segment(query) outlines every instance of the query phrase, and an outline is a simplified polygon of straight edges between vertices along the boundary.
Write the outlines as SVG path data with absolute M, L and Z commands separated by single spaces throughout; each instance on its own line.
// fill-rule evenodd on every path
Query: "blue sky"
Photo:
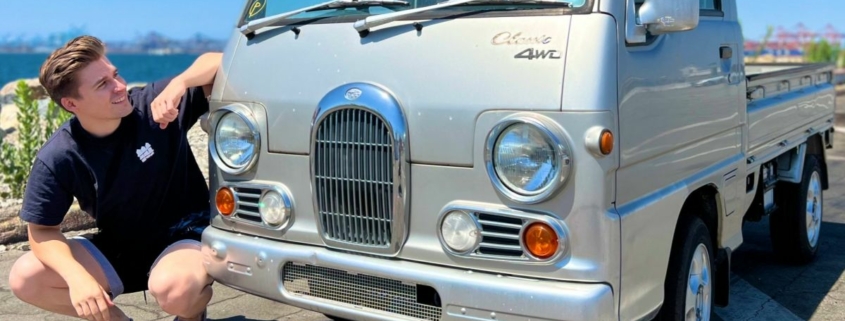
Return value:
M 173 38 L 187 38 L 197 33 L 201 33 L 214 38 L 225 39 L 236 21 L 244 5 L 242 0 L 143 0 L 137 1 L 115 0 L 108 1 L 104 0 L 0 0 L 0 11 L 2 15 L 0 22 L 0 37 L 10 34 L 14 37 L 24 34 L 27 39 L 37 35 L 45 36 L 49 34 L 68 30 L 72 27 L 83 27 L 87 33 L 94 35 L 105 40 L 128 40 L 139 34 L 145 34 L 151 31 L 156 31 Z
M 89 33 L 106 40 L 126 40 L 151 31 L 156 31 L 174 38 L 186 38 L 197 33 L 221 39 L 227 37 L 244 5 L 244 0 L 147 0 L 135 1 L 113 0 L 41 0 L 37 1 L 19 0 L 0 0 L 0 11 L 3 17 L 0 21 L 0 37 L 7 35 L 14 37 L 22 35 L 26 38 L 68 30 L 72 27 L 82 27 Z M 820 32 L 829 22 L 845 34 L 845 0 L 738 0 L 740 17 L 746 37 L 759 40 L 765 33 L 767 25 L 780 26 L 791 29 L 802 21 L 810 30 Z M 296 1 L 292 0 L 274 0 L 279 1 Z
M 788 30 L 793 29 L 800 23 L 804 23 L 807 29 L 814 32 L 822 32 L 827 24 L 831 24 L 841 33 L 845 33 L 845 1 L 841 0 L 736 0 L 740 19 L 745 37 L 752 39 L 760 39 L 765 35 L 767 25 L 771 25 L 776 28 L 781 25 Z

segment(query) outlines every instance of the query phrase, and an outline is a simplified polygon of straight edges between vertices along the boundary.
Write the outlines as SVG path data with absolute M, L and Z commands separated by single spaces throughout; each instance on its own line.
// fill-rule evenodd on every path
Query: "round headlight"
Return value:
M 555 150 L 550 138 L 533 125 L 525 123 L 517 123 L 508 127 L 500 134 L 493 151 L 494 157 L 494 165 L 497 175 L 508 188 L 520 194 L 527 195 L 534 195 L 539 193 L 555 179 L 559 168 L 559 160 L 556 156 Z
M 480 235 L 478 226 L 473 218 L 467 213 L 460 211 L 452 211 L 445 216 L 441 224 L 441 235 L 443 240 L 450 249 L 457 252 L 465 252 L 471 250 L 476 247 L 480 240 Z
M 217 153 L 221 161 L 230 168 L 239 169 L 247 166 L 254 156 L 257 148 L 257 141 L 254 129 L 244 117 L 234 112 L 227 112 L 220 120 L 217 125 L 215 132 L 215 141 Z
M 514 201 L 529 204 L 541 202 L 554 193 L 567 180 L 571 170 L 571 153 L 564 130 L 554 121 L 543 116 L 530 113 L 520 113 L 503 119 L 492 129 L 487 138 L 485 159 L 488 175 L 498 191 Z
M 286 204 L 281 194 L 275 191 L 269 191 L 260 198 L 258 206 L 261 217 L 264 222 L 270 225 L 277 226 L 282 224 L 287 220 L 290 210 Z

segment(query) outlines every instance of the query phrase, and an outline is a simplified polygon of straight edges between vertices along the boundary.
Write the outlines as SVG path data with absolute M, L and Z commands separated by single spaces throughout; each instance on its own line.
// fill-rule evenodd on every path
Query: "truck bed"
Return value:
M 834 64 L 747 64 L 746 68 L 747 94 L 747 117 L 748 131 L 747 136 L 749 163 L 754 164 L 767 161 L 777 156 L 785 150 L 803 143 L 809 136 L 833 127 L 835 103 L 835 91 L 833 81 Z

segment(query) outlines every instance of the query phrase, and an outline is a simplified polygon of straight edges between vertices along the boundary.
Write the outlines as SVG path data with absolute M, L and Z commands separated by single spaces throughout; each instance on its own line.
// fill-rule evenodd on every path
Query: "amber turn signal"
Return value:
M 234 196 L 231 190 L 227 187 L 223 187 L 218 190 L 215 199 L 217 208 L 219 212 L 223 215 L 227 216 L 232 214 L 235 207 L 235 203 Z
M 523 238 L 524 243 L 530 253 L 537 258 L 544 259 L 551 257 L 557 252 L 559 244 L 558 236 L 554 230 L 548 225 L 541 222 L 530 224 L 524 233 Z
M 605 130 L 601 133 L 600 140 L 600 149 L 601 153 L 605 155 L 609 155 L 612 151 L 613 150 L 614 140 L 613 135 L 609 130 Z

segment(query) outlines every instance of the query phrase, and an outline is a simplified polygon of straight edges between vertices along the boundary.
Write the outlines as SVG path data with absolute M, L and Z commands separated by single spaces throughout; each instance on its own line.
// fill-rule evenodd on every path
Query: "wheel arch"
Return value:
M 812 155 L 816 156 L 820 164 L 822 172 L 822 186 L 823 190 L 829 189 L 829 184 L 828 171 L 825 154 L 826 152 L 826 148 L 824 143 L 821 134 L 816 134 L 807 138 L 807 149 L 806 151 L 807 155 Z
M 677 241 L 679 237 L 679 227 L 686 226 L 685 222 L 693 217 L 700 218 L 708 229 L 714 251 L 713 255 L 714 301 L 714 306 L 727 306 L 729 299 L 730 269 L 730 258 L 731 252 L 730 248 L 721 248 L 719 239 L 724 209 L 724 202 L 717 186 L 713 183 L 709 183 L 699 187 L 690 193 L 683 205 L 675 229 L 675 236 L 673 241 Z

